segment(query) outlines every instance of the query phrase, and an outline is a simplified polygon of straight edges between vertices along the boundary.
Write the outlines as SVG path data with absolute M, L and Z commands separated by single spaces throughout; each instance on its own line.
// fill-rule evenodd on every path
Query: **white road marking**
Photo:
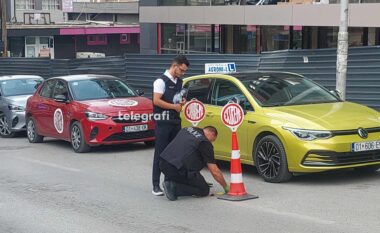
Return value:
M 81 172 L 81 170 L 79 169 L 72 168 L 63 166 L 56 164 L 42 161 L 33 159 L 26 158 L 15 156 L 8 156 L 7 154 L 7 157 L 16 159 L 21 160 L 38 164 L 46 166 L 63 170 L 67 171 L 76 172 Z
M 289 217 L 302 220 L 313 222 L 320 224 L 329 225 L 335 224 L 337 222 L 319 218 L 306 215 L 289 212 L 280 211 L 273 209 L 265 207 L 262 207 L 256 206 L 255 209 L 265 212 L 273 214 L 278 215 Z

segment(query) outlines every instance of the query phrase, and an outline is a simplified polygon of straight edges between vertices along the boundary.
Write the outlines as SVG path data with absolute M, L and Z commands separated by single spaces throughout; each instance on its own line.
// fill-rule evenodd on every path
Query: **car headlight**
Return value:
M 291 133 L 299 139 L 301 140 L 310 141 L 318 139 L 327 139 L 333 136 L 332 132 L 328 131 L 320 130 L 312 130 L 300 129 L 294 128 L 284 127 L 282 128 L 291 132 Z
M 92 112 L 85 112 L 85 114 L 86 116 L 89 121 L 93 121 L 104 120 L 108 118 L 109 117 L 103 114 Z
M 25 108 L 22 106 L 15 105 L 11 104 L 9 104 L 8 107 L 8 109 L 14 112 L 21 112 L 25 111 Z

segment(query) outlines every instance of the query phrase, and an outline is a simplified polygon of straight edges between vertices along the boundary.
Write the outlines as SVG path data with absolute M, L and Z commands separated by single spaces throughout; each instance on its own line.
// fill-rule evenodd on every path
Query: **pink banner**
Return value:
M 86 35 L 105 34 L 126 34 L 135 33 L 139 34 L 140 32 L 140 28 L 141 27 L 138 26 L 134 27 L 92 27 L 72 28 L 61 28 L 60 31 L 60 35 Z

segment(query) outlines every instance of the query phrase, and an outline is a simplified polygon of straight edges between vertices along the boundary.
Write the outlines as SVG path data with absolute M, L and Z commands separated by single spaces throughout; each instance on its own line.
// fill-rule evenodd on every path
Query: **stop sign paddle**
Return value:
M 234 132 L 236 132 L 237 128 L 240 126 L 243 121 L 244 117 L 244 112 L 240 105 L 233 102 L 229 102 L 224 106 L 222 110 L 221 117 L 222 122 Z
M 184 115 L 186 119 L 190 122 L 191 122 L 194 127 L 198 125 L 198 123 L 204 119 L 205 115 L 205 108 L 202 102 L 199 101 L 195 99 L 193 99 L 187 103 L 184 110 Z

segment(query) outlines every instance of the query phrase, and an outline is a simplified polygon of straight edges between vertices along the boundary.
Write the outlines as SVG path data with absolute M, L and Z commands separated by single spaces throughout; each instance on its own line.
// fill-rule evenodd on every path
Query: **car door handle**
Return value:
M 207 112 L 206 115 L 208 117 L 213 117 L 215 115 L 211 112 Z

